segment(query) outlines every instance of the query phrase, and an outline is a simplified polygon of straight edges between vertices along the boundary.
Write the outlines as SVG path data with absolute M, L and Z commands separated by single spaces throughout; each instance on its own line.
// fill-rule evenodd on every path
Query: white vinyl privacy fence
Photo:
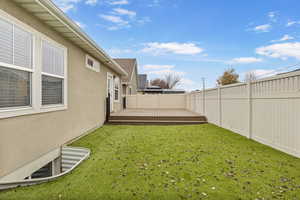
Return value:
M 139 95 L 135 95 L 127 96 L 127 102 L 126 107 L 129 109 L 186 109 L 186 95 L 184 94 L 155 94 L 143 95 L 137 94 Z
M 295 72 L 284 75 L 280 75 L 270 78 L 260 80 L 250 83 L 245 83 L 230 85 L 198 92 L 193 92 L 186 95 L 186 105 L 187 109 L 201 114 L 206 116 L 209 122 L 233 131 L 247 137 L 285 152 L 295 156 L 300 157 L 300 72 Z

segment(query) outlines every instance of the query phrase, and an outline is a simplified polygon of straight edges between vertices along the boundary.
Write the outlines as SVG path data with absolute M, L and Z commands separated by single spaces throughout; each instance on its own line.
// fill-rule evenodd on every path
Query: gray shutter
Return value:
M 0 20 L 0 62 L 11 64 L 13 64 L 13 25 L 1 19 Z
M 27 68 L 32 69 L 32 54 L 33 38 L 32 34 L 27 32 L 16 26 L 14 28 L 14 65 L 23 67 Z

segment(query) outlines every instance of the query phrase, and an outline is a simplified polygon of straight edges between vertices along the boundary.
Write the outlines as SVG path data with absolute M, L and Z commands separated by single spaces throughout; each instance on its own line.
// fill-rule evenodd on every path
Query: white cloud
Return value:
M 260 55 L 262 55 L 274 58 L 279 58 L 284 60 L 290 57 L 300 60 L 300 42 L 295 42 L 293 43 L 283 43 L 275 44 L 267 46 L 260 47 L 256 49 L 256 53 Z
M 277 40 L 273 40 L 270 42 L 280 42 L 290 40 L 296 39 L 295 38 L 287 34 L 285 35 L 281 38 Z
M 269 16 L 270 21 L 275 22 L 278 20 L 276 19 L 277 13 L 273 11 L 268 13 L 268 18 Z
M 145 70 L 157 70 L 160 69 L 158 70 L 165 69 L 171 69 L 175 67 L 174 65 L 153 65 L 147 64 L 149 65 L 144 65 L 143 68 Z
M 67 12 L 73 9 L 75 9 L 75 5 L 81 1 L 82 0 L 54 0 L 54 3 L 58 6 L 65 12 Z
M 298 24 L 300 24 L 300 21 L 287 21 L 289 22 L 285 25 L 288 27 Z
M 133 26 L 134 25 L 143 25 L 151 21 L 149 17 L 136 18 L 137 14 L 135 11 L 121 8 L 115 8 L 109 13 L 111 14 L 103 14 L 99 15 L 101 18 L 114 24 L 112 25 L 104 26 L 109 30 L 113 31 L 118 30 L 124 28 L 129 28 Z
M 128 28 L 132 26 L 128 23 L 130 22 L 123 19 L 119 16 L 109 15 L 100 15 L 101 18 L 114 24 L 113 26 L 108 26 L 107 29 L 112 31 L 121 29 L 122 28 Z
M 84 27 L 85 29 L 86 25 L 78 21 L 75 21 L 75 22 L 79 27 L 83 29 Z
M 253 28 L 254 31 L 259 32 L 269 32 L 272 27 L 270 24 L 263 24 L 265 25 L 260 25 Z
M 113 55 L 128 54 L 134 52 L 130 49 L 126 49 L 112 48 L 114 49 L 109 49 L 108 52 Z
M 236 64 L 247 64 L 260 62 L 264 61 L 262 59 L 253 57 L 242 57 L 238 58 L 235 58 L 230 61 L 231 63 Z
M 59 7 L 61 7 L 59 8 L 63 10 L 61 11 L 67 12 L 71 10 L 75 10 L 76 8 L 76 4 L 77 4 L 83 1 L 87 4 L 90 5 L 96 5 L 98 1 L 99 0 L 54 0 L 54 3 Z
M 92 6 L 97 4 L 98 0 L 86 0 L 85 3 L 89 5 L 93 5 Z
M 114 24 L 115 25 L 107 26 L 106 25 L 107 30 L 112 31 L 118 30 L 124 28 L 128 28 L 132 26 L 128 23 L 130 22 L 123 19 L 119 16 L 109 15 L 100 15 L 101 18 L 105 20 Z
M 183 72 L 170 69 L 161 69 L 163 70 L 159 70 L 149 71 L 145 73 L 152 75 L 150 74 L 155 75 L 162 76 L 167 74 L 171 74 L 169 73 L 174 74 L 179 76 L 183 76 L 187 73 Z
M 124 20 L 120 17 L 119 16 L 107 15 L 100 15 L 100 17 L 104 19 L 113 23 L 122 24 L 128 24 L 128 22 Z
M 191 43 L 178 43 L 176 42 L 164 43 L 163 43 L 154 42 L 145 44 L 146 46 L 143 50 L 142 48 L 142 52 L 149 53 L 160 54 L 165 53 L 169 53 L 187 55 L 193 55 L 198 54 L 204 51 L 205 50 L 201 48 L 196 45 L 197 44 Z
M 126 0 L 113 0 L 115 1 L 110 1 L 109 4 L 112 5 L 126 5 L 130 3 Z
M 120 8 L 116 8 L 112 10 L 115 11 L 112 13 L 120 15 L 126 15 L 130 17 L 135 17 L 136 16 L 136 12 L 135 11 L 131 11 L 126 9 Z

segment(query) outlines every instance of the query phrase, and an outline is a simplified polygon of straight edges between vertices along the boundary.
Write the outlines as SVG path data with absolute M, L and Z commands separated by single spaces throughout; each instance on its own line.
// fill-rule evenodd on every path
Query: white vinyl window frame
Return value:
M 110 103 L 111 111 L 115 110 L 114 109 L 114 81 L 113 74 L 112 74 L 109 72 L 107 72 L 107 87 L 106 94 L 108 98 L 108 92 L 110 95 Z M 109 85 L 110 84 L 110 88 L 108 87 Z M 109 83 L 109 81 L 110 81 L 112 82 Z
M 119 77 L 115 77 L 113 83 L 114 81 L 114 102 L 117 102 L 117 104 L 120 100 L 120 79 Z M 116 94 L 117 91 L 117 96 Z
M 96 72 L 100 72 L 100 68 L 101 68 L 100 62 L 99 62 L 95 59 L 89 55 L 87 53 L 86 55 L 86 59 L 85 64 L 87 68 L 92 70 Z M 89 63 L 89 59 L 90 60 L 93 62 L 93 66 L 92 67 Z
M 40 91 L 41 91 L 40 96 L 40 105 L 42 110 L 53 110 L 59 109 L 57 110 L 63 109 L 67 109 L 67 104 L 68 100 L 67 96 L 68 92 L 67 82 L 68 84 L 67 77 L 67 57 L 68 59 L 67 52 L 67 48 L 51 39 L 45 36 L 42 36 L 41 39 L 41 47 L 40 45 L 41 53 L 41 57 L 40 55 L 41 63 L 41 74 L 40 78 L 41 80 L 40 82 L 41 86 Z M 43 42 L 45 42 L 50 43 L 50 44 L 63 50 L 64 54 L 64 75 L 62 76 L 44 72 L 42 70 L 42 56 L 43 58 L 42 52 L 43 46 Z M 43 75 L 56 78 L 63 79 L 63 102 L 62 104 L 42 105 L 42 77 Z
M 0 119 L 19 116 L 26 115 L 62 110 L 66 110 L 68 108 L 67 104 L 68 100 L 67 91 L 67 79 L 67 48 L 57 43 L 43 34 L 37 31 L 33 28 L 17 19 L 4 11 L 0 9 L 0 19 L 8 22 L 32 34 L 33 39 L 32 44 L 32 67 L 31 69 L 1 62 L 0 65 L 7 68 L 30 72 L 31 74 L 30 106 L 15 107 L 3 108 L 0 109 Z M 42 88 L 42 53 L 41 45 L 43 39 L 61 46 L 64 48 L 64 81 L 64 105 L 58 105 L 42 106 L 41 98 Z

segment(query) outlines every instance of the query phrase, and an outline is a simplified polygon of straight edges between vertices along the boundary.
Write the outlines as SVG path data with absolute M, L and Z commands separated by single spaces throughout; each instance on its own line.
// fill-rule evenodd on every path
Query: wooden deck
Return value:
M 206 117 L 200 115 L 183 109 L 126 109 L 116 113 L 112 113 L 109 119 L 109 124 L 115 124 L 122 125 L 120 124 L 133 125 L 168 125 L 191 124 L 200 124 L 207 123 Z

